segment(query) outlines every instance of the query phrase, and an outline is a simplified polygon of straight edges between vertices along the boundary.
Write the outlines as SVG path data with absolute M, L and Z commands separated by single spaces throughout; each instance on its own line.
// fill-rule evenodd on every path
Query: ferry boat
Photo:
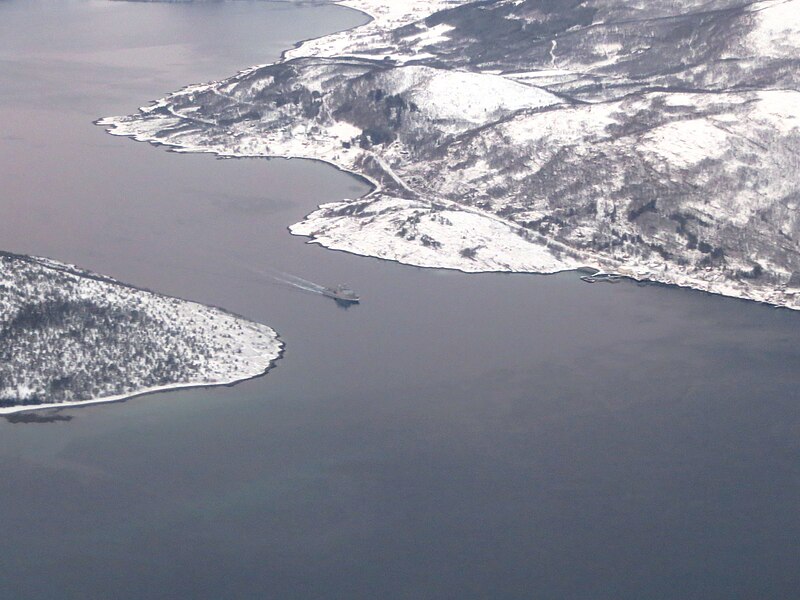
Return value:
M 339 302 L 347 304 L 355 304 L 360 302 L 359 296 L 351 289 L 348 286 L 340 284 L 333 288 L 325 288 L 322 290 L 322 294 Z

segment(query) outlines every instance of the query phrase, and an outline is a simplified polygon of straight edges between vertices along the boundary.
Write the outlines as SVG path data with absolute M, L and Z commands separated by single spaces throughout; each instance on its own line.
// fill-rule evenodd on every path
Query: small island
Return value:
M 271 327 L 250 321 L 222 310 L 136 288 L 107 277 L 47 259 L 0 252 L 0 414 L 122 400 L 137 395 L 179 388 L 226 385 L 263 375 L 281 355 L 284 346 Z

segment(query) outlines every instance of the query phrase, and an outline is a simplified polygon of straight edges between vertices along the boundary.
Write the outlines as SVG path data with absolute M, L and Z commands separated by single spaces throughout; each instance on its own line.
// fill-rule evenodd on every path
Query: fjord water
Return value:
M 232 387 L 153 395 L 123 403 L 62 411 L 73 420 L 33 425 L 0 422 L 0 598 L 789 598 L 800 586 L 800 314 L 661 286 L 583 284 L 572 274 L 549 276 L 468 275 L 413 268 L 325 250 L 290 236 L 285 228 L 321 203 L 364 194 L 363 183 L 328 166 L 305 161 L 219 160 L 203 155 L 181 155 L 106 135 L 90 121 L 135 107 L 188 83 L 224 77 L 247 65 L 271 61 L 295 41 L 363 23 L 363 15 L 332 6 L 245 1 L 184 4 L 125 3 L 95 0 L 1 0 L 0 5 L 0 237 L 2 249 L 54 257 L 168 294 L 217 305 L 275 327 L 287 343 L 286 356 L 268 376 Z M 347 311 L 322 297 L 275 284 L 264 274 L 274 268 L 327 284 L 349 281 L 365 300 Z

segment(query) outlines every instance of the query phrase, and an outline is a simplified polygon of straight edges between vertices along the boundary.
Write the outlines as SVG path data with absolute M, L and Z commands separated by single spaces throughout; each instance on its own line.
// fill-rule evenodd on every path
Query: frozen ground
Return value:
M 113 401 L 140 394 L 177 388 L 230 384 L 264 374 L 282 353 L 282 344 L 273 329 L 218 309 L 130 287 L 109 278 L 50 260 L 3 253 L 0 259 L 0 414 L 33 409 Z
M 328 247 L 420 266 L 477 271 L 551 272 L 586 265 L 635 277 L 800 309 L 800 223 L 797 218 L 800 135 L 800 45 L 794 1 L 736 2 L 729 0 L 634 3 L 617 0 L 590 0 L 572 5 L 526 0 L 384 2 L 377 0 L 344 0 L 341 4 L 372 14 L 375 20 L 360 28 L 304 43 L 277 64 L 254 68 L 223 81 L 191 86 L 125 117 L 109 117 L 98 122 L 114 134 L 166 145 L 183 152 L 210 152 L 225 156 L 281 156 L 320 159 L 368 178 L 376 188 L 367 197 L 323 206 L 290 230 Z

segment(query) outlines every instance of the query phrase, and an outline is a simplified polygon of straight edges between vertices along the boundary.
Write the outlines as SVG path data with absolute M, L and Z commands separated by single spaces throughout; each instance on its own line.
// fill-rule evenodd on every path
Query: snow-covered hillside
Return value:
M 188 87 L 130 116 L 101 119 L 111 133 L 171 146 L 178 151 L 212 152 L 227 156 L 297 156 L 324 160 L 369 178 L 376 188 L 368 197 L 323 206 L 291 230 L 330 247 L 417 265 L 476 271 L 495 270 L 549 272 L 585 265 L 646 279 L 800 308 L 800 225 L 798 221 L 800 134 L 800 40 L 797 34 L 796 1 L 686 0 L 652 1 L 586 0 L 564 4 L 537 0 L 423 1 L 347 0 L 341 3 L 377 16 L 368 26 L 303 44 L 278 64 L 251 69 L 224 81 Z
M 0 253 L 0 414 L 38 408 L 110 401 L 153 391 L 186 387 L 228 384 L 258 376 L 266 372 L 282 352 L 282 344 L 272 329 L 217 309 L 133 288 L 117 281 L 50 260 Z

